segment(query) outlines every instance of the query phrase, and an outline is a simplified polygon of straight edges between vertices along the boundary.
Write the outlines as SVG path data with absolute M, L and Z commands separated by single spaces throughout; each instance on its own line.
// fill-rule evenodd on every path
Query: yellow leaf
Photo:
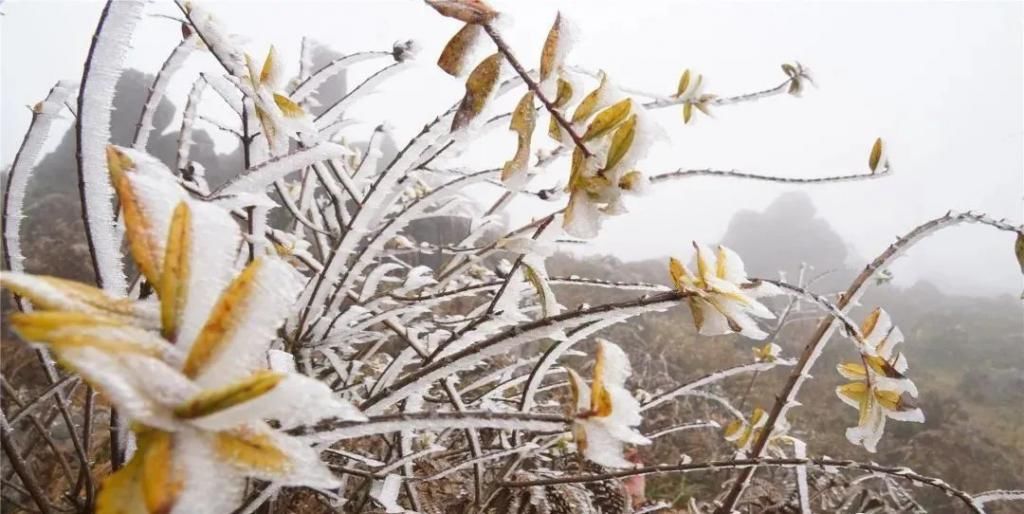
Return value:
M 259 433 L 248 430 L 239 429 L 230 431 L 217 432 L 214 445 L 217 456 L 238 467 L 259 470 L 273 473 L 282 474 L 288 470 L 291 464 L 287 455 L 275 445 L 271 438 L 266 433 Z
M 1023 274 L 1024 272 L 1024 233 L 1018 232 L 1015 244 L 1015 255 L 1019 265 Z
M 630 171 L 621 178 L 618 185 L 619 188 L 626 191 L 634 191 L 639 187 L 643 180 L 643 174 L 639 171 Z
M 570 101 L 573 95 L 573 91 L 571 83 L 559 77 L 558 82 L 557 94 L 553 104 L 556 108 L 560 109 L 566 106 Z M 561 141 L 561 127 L 555 118 L 552 116 L 549 121 L 549 128 L 548 132 L 549 136 L 557 141 Z
M 881 138 L 877 138 L 873 145 L 869 158 L 869 167 L 873 174 L 880 166 L 883 150 L 883 142 Z
M 682 75 L 679 81 L 676 96 L 681 96 L 688 91 L 691 78 L 691 73 L 689 69 L 686 69 Z
M 509 129 L 517 133 L 517 150 L 512 160 L 506 162 L 503 167 L 501 179 L 505 181 L 526 168 L 529 159 L 531 138 L 535 127 L 534 95 L 531 91 L 522 97 L 513 113 Z
M 797 70 L 791 65 L 787 63 L 781 65 L 782 69 L 786 75 L 792 78 L 796 78 L 797 74 Z
M 572 123 L 577 123 L 590 117 L 597 108 L 598 102 L 605 89 L 607 81 L 607 77 L 605 73 L 601 71 L 600 76 L 600 82 L 597 88 L 584 97 L 576 109 L 571 119 Z
M 683 105 L 683 112 L 684 124 L 689 123 L 692 117 L 693 103 L 688 102 Z
M 233 332 L 246 307 L 250 296 L 253 292 L 253 283 L 263 261 L 258 257 L 248 265 L 232 282 L 221 295 L 193 344 L 182 370 L 185 375 L 194 379 L 203 368 L 217 356 Z
M 170 341 L 175 342 L 178 322 L 184 309 L 188 288 L 188 278 L 190 274 L 189 263 L 189 257 L 191 250 L 191 214 L 186 202 L 180 202 L 173 212 L 165 251 L 164 266 L 160 287 L 161 321 L 163 336 Z
M 57 277 L 34 275 L 12 280 L 9 275 L 0 275 L 0 285 L 15 295 L 29 299 L 35 308 L 42 310 L 68 310 L 67 303 L 79 303 L 84 304 L 83 310 L 95 309 L 117 317 L 132 316 L 137 313 L 135 307 L 131 300 L 124 298 L 116 298 L 108 296 L 104 291 L 89 285 Z M 53 298 L 53 292 L 51 288 L 57 290 L 64 298 Z
M 865 338 L 869 337 L 876 327 L 881 314 L 881 309 L 876 307 L 862 323 L 860 328 L 862 333 Z
M 193 419 L 209 415 L 248 401 L 267 393 L 279 384 L 286 376 L 282 373 L 265 370 L 260 370 L 245 379 L 221 388 L 203 391 L 184 403 L 175 407 L 174 412 L 175 416 L 184 419 Z
M 860 381 L 852 382 L 837 387 L 837 393 L 840 395 L 848 398 L 855 402 L 862 402 L 867 395 L 868 391 L 868 386 L 866 382 Z
M 267 86 L 273 85 L 277 79 L 276 74 L 277 68 L 277 64 L 276 60 L 277 56 L 274 46 L 271 46 L 269 50 L 261 71 L 259 80 L 262 85 Z
M 608 152 L 604 169 L 607 170 L 613 169 L 624 157 L 631 147 L 635 138 L 635 132 L 637 120 L 637 115 L 633 114 L 616 129 L 612 137 Z M 601 119 L 599 114 L 598 119 Z M 592 123 L 591 127 L 595 126 Z
M 766 417 L 767 413 L 763 409 L 759 408 L 755 408 L 752 414 L 750 424 L 754 427 L 759 427 L 762 423 L 766 421 Z
M 591 395 L 591 411 L 595 417 L 606 417 L 611 414 L 613 408 L 610 394 L 604 384 L 604 379 L 606 363 L 606 358 L 603 345 L 599 345 L 597 351 L 594 368 Z
M 698 332 L 702 329 L 704 322 L 704 316 L 703 307 L 698 299 L 692 296 L 688 298 L 688 303 L 695 326 Z
M 171 434 L 155 430 L 146 430 L 138 435 L 138 452 L 143 452 L 144 456 L 142 468 L 142 488 L 145 501 L 149 513 L 165 514 L 170 512 L 181 490 L 183 482 L 174 474 L 172 447 L 173 442 Z
M 582 184 L 582 176 L 586 159 L 582 151 L 579 147 L 574 147 L 572 158 L 569 182 L 567 183 L 566 191 L 574 191 L 580 188 Z
M 477 116 L 481 113 L 497 83 L 503 57 L 500 53 L 495 53 L 479 63 L 470 74 L 465 85 L 466 92 L 454 117 L 451 131 L 458 130 L 466 126 Z
M 895 391 L 881 390 L 875 390 L 874 394 L 880 405 L 887 410 L 898 411 L 903 410 L 903 405 L 901 395 Z
M 171 450 L 171 434 L 154 430 L 146 430 L 138 433 L 138 448 L 126 465 L 103 480 L 96 501 L 96 514 L 166 514 L 170 512 L 181 489 L 181 481 L 174 478 Z
M 726 440 L 731 441 L 738 439 L 740 432 L 744 427 L 744 423 L 740 419 L 735 419 L 726 425 L 724 432 L 724 436 Z
M 481 30 L 480 26 L 475 24 L 466 24 L 449 40 L 438 59 L 437 63 L 440 68 L 450 75 L 457 77 L 461 75 L 465 66 L 465 60 L 468 55 L 470 50 L 479 38 Z
M 556 65 L 556 61 L 561 34 L 561 28 L 562 18 L 559 12 L 547 36 L 543 46 L 540 67 L 540 77 L 541 81 L 546 80 L 555 69 Z
M 583 141 L 589 141 L 601 136 L 608 132 L 625 119 L 632 107 L 632 100 L 627 98 L 612 105 L 598 113 L 594 120 L 588 127 L 583 136 Z
M 844 377 L 851 380 L 863 380 L 867 374 L 866 369 L 862 364 L 852 363 L 841 363 L 837 365 L 837 372 Z
M 864 357 L 869 366 L 877 373 L 888 378 L 905 378 L 905 376 L 893 367 L 893 365 L 880 356 L 869 356 Z
M 480 0 L 426 0 L 426 3 L 432 7 L 438 12 L 444 16 L 456 19 L 467 23 L 480 24 L 484 24 L 488 23 L 496 17 L 498 13 Z
M 14 313 L 9 316 L 9 320 L 13 329 L 26 341 L 37 342 L 52 342 L 55 334 L 59 336 L 63 330 L 66 335 L 72 329 L 79 328 L 102 327 L 117 327 L 124 326 L 123 322 L 115 318 L 86 313 L 59 311 L 36 311 L 34 312 Z
M 118 196 L 122 209 L 126 232 L 131 253 L 140 270 L 152 286 L 158 287 L 160 280 L 160 255 L 154 242 L 152 226 L 136 196 L 128 175 L 134 170 L 135 164 L 129 157 L 112 145 L 107 145 L 108 168 L 112 184 Z
M 278 93 L 274 93 L 273 96 L 274 101 L 284 117 L 293 119 L 302 117 L 306 114 L 303 108 L 286 96 Z
M 669 262 L 669 273 L 675 287 L 679 290 L 683 290 L 685 287 L 683 280 L 688 274 L 685 265 L 675 257 L 670 257 Z

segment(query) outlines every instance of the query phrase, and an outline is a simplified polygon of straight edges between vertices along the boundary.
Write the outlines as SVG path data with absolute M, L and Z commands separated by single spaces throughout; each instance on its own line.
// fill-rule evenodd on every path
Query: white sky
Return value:
M 871 143 L 877 135 L 886 138 L 897 174 L 882 180 L 808 187 L 820 214 L 852 245 L 858 267 L 910 227 L 951 209 L 975 209 L 1020 222 L 1024 195 L 1024 9 L 1021 2 L 632 2 L 492 2 L 511 19 L 505 35 L 525 63 L 533 63 L 556 10 L 566 12 L 583 31 L 569 62 L 594 69 L 603 68 L 622 86 L 671 94 L 681 71 L 689 66 L 704 74 L 708 92 L 730 95 L 770 87 L 784 79 L 778 64 L 797 59 L 810 68 L 819 86 L 798 99 L 784 96 L 717 110 L 716 117 L 683 127 L 677 108 L 658 113 L 671 141 L 652 154 L 642 168 L 649 173 L 707 167 L 806 177 L 863 172 Z M 461 97 L 462 85 L 432 65 L 444 43 L 459 26 L 414 0 L 370 2 L 236 1 L 206 2 L 231 30 L 248 36 L 252 52 L 262 54 L 270 43 L 296 64 L 300 37 L 306 34 L 342 52 L 389 48 L 394 40 L 415 38 L 422 47 L 420 63 L 391 82 L 382 93 L 352 111 L 374 125 L 384 116 L 396 129 L 399 142 Z M 0 6 L 0 118 L 0 163 L 9 164 L 30 118 L 28 110 L 59 79 L 78 79 L 101 5 L 93 1 L 11 0 Z M 717 241 L 736 209 L 761 209 L 789 186 L 700 177 L 658 186 L 648 197 L 629 203 L 631 214 L 609 219 L 592 250 L 631 259 L 689 254 L 689 240 Z M 900 284 L 927 277 L 947 291 L 1020 293 L 1021 276 L 1013 257 L 1011 235 L 965 226 L 943 233 L 920 245 L 892 268 Z M 179 27 L 166 19 L 145 19 L 128 64 L 153 73 L 180 38 Z M 180 102 L 199 68 L 214 69 L 204 58 L 193 58 L 193 65 L 177 77 L 169 93 Z M 526 203 L 516 211 L 545 215 L 553 205 Z M 176 13 L 170 2 L 156 2 L 148 12 Z M 499 166 L 514 150 L 499 148 L 491 166 Z M 548 173 L 568 173 L 557 164 Z

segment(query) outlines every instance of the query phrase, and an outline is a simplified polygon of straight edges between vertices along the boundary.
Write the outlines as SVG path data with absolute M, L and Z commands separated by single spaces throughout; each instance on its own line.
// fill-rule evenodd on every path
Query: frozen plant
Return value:
M 777 86 L 733 96 L 710 93 L 703 75 L 685 69 L 671 94 L 637 92 L 622 78 L 572 65 L 572 46 L 585 40 L 585 30 L 558 14 L 537 56 L 522 61 L 501 34 L 515 28 L 481 0 L 429 0 L 414 14 L 455 32 L 444 48 L 419 49 L 413 41 L 338 56 L 318 68 L 312 64 L 313 41 L 304 39 L 298 74 L 290 78 L 274 45 L 262 61 L 245 52 L 242 37 L 198 2 L 107 1 L 79 82 L 60 81 L 34 109 L 32 123 L 6 176 L 3 213 L 4 285 L 18 309 L 7 320 L 31 348 L 45 385 L 3 383 L 4 502 L 43 512 L 155 513 L 282 512 L 289 509 L 347 512 L 586 513 L 653 512 L 666 506 L 648 502 L 640 476 L 719 471 L 732 475 L 721 496 L 691 499 L 693 510 L 737 511 L 756 473 L 795 481 L 792 507 L 811 512 L 810 486 L 820 477 L 842 476 L 848 485 L 882 477 L 886 494 L 871 498 L 896 510 L 918 505 L 906 483 L 940 490 L 973 511 L 1024 497 L 1019 490 L 973 493 L 907 468 L 812 455 L 787 416 L 836 330 L 860 358 L 840 365 L 839 400 L 858 409 L 858 423 L 846 433 L 851 443 L 882 452 L 885 420 L 923 420 L 905 358 L 895 347 L 904 337 L 880 307 L 861 325 L 849 316 L 867 286 L 881 281 L 891 263 L 926 235 L 967 222 L 1012 234 L 1024 270 L 1023 228 L 976 212 L 947 212 L 912 229 L 887 248 L 839 295 L 820 295 L 802 275 L 795 283 L 748 275 L 739 254 L 695 243 L 692 265 L 671 258 L 662 285 L 549 274 L 546 260 L 562 245 L 587 244 L 608 216 L 628 216 L 628 206 L 668 181 L 704 176 L 813 185 L 885 178 L 893 172 L 884 141 L 876 140 L 858 172 L 807 179 L 714 169 L 651 170 L 647 151 L 668 139 L 650 112 L 680 109 L 682 125 L 753 101 L 805 94 L 812 77 L 801 63 L 785 63 Z M 81 208 L 95 284 L 25 272 L 25 195 L 52 125 L 67 109 L 74 118 Z M 666 311 L 694 334 L 762 340 L 742 362 L 656 391 L 639 390 L 631 378 L 646 350 L 602 340 L 601 332 L 649 313 Z M 384 152 L 393 125 L 423 122 L 389 110 L 358 121 L 349 109 L 413 65 L 463 80 L 465 91 L 395 152 Z M 129 149 L 110 144 L 114 89 L 141 24 L 180 22 L 183 36 L 154 79 Z M 173 163 L 147 153 L 156 108 L 172 79 L 189 81 Z M 208 123 L 237 139 L 242 164 L 231 170 L 192 155 L 199 124 Z M 644 445 L 689 431 L 709 431 L 708 459 L 644 455 Z M 746 376 L 748 394 L 760 372 L 785 377 L 772 405 L 749 405 L 720 386 Z M 507 129 L 516 136 L 483 167 L 470 166 L 462 153 L 490 131 Z M 792 314 L 810 314 L 818 325 L 796 356 L 775 343 Z M 503 214 L 522 196 L 545 199 L 553 208 L 516 227 Z M 334 99 L 324 86 L 358 62 L 375 70 Z M 570 289 L 619 293 L 614 302 L 574 305 L 566 300 Z M 862 488 L 832 486 L 836 504 L 854 502 Z M 184 60 L 200 60 L 208 69 L 186 77 Z M 460 227 L 456 237 L 430 237 L 447 224 Z M 499 192 L 490 205 L 474 200 L 487 187 Z M 556 187 L 540 188 L 541 175 L 561 177 Z M 416 55 L 439 54 L 437 70 Z M 685 398 L 708 403 L 699 412 Z M 782 310 L 768 296 L 789 300 Z M 229 115 L 216 117 L 211 101 Z

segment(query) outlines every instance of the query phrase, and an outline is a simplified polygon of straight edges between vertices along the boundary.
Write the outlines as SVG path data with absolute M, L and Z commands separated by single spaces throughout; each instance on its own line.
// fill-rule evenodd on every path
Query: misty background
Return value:
M 899 234 L 950 209 L 978 209 L 996 217 L 1021 218 L 1024 193 L 1024 133 L 1022 9 L 1021 2 L 757 2 L 696 3 L 651 1 L 626 5 L 610 2 L 504 2 L 493 2 L 507 17 L 506 37 L 525 63 L 534 61 L 556 11 L 561 9 L 581 30 L 570 62 L 592 69 L 605 69 L 621 86 L 670 94 L 685 67 L 704 74 L 708 92 L 729 95 L 773 87 L 785 78 L 778 65 L 796 59 L 810 68 L 818 85 L 797 99 L 786 95 L 715 110 L 715 116 L 684 127 L 678 108 L 655 111 L 668 136 L 643 165 L 646 173 L 707 167 L 803 177 L 865 172 L 869 146 L 878 135 L 886 139 L 895 174 L 880 180 L 799 188 L 710 177 L 661 184 L 646 197 L 629 202 L 630 214 L 609 219 L 599 237 L 578 251 L 613 255 L 628 260 L 689 254 L 689 240 L 719 241 L 737 211 L 762 211 L 782 193 L 805 190 L 818 216 L 842 236 L 845 265 L 858 267 L 877 254 Z M 415 38 L 422 48 L 418 63 L 387 84 L 386 89 L 351 109 L 354 117 L 366 112 L 367 124 L 351 128 L 354 139 L 367 136 L 381 109 L 393 110 L 395 139 L 399 144 L 462 95 L 462 83 L 438 72 L 432 63 L 457 25 L 415 0 L 332 2 L 206 2 L 229 30 L 246 36 L 248 51 L 261 57 L 273 43 L 295 74 L 301 36 L 306 35 L 341 53 L 389 48 L 394 41 Z M 27 106 L 41 99 L 57 79 L 77 79 L 101 8 L 100 1 L 13 1 L 2 4 L 1 162 L 9 165 L 31 117 Z M 963 226 L 934 236 L 891 267 L 896 284 L 907 286 L 926 278 L 943 291 L 965 294 L 1019 294 L 1023 284 L 1012 254 L 1012 236 Z M 157 16 L 144 19 L 127 66 L 152 75 L 181 36 L 177 23 Z M 215 70 L 217 65 L 197 52 L 173 81 L 167 98 L 181 103 L 197 70 Z M 780 254 L 800 258 L 793 249 L 815 244 L 781 225 L 763 241 Z M 523 198 L 513 211 L 523 219 L 546 212 L 552 206 Z M 488 145 L 491 164 L 504 160 L 514 146 L 509 135 Z M 216 152 L 230 153 L 234 141 L 207 125 Z M 564 181 L 565 164 L 556 164 L 537 183 Z M 171 2 L 155 2 L 147 12 L 178 15 Z M 176 128 L 181 113 L 170 112 L 169 128 Z M 206 99 L 203 109 L 215 108 L 216 99 Z

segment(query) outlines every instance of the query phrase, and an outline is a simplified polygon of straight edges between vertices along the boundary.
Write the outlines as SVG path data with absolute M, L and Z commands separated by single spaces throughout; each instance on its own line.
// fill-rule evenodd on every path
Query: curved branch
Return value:
M 865 287 L 876 274 L 912 246 L 929 235 L 939 230 L 964 223 L 978 223 L 1004 231 L 1024 233 L 1024 228 L 971 211 L 956 213 L 951 211 L 916 227 L 893 243 L 875 259 L 867 265 L 840 297 L 836 306 L 844 314 L 850 306 L 855 305 L 864 291 Z M 837 326 L 837 319 L 830 317 L 820 323 L 806 345 L 795 367 L 774 404 L 764 427 L 747 455 L 755 460 L 762 455 L 767 445 L 768 435 L 772 433 L 778 422 L 783 419 L 789 408 L 796 405 L 795 400 L 803 383 Z M 750 480 L 757 466 L 742 469 L 739 479 L 735 481 L 726 498 L 717 513 L 728 513 L 732 511 Z
M 844 182 L 877 179 L 892 174 L 891 168 L 886 165 L 886 168 L 876 173 L 866 173 L 810 178 L 784 177 L 744 172 L 736 170 L 697 169 L 679 170 L 651 176 L 649 180 L 654 183 L 697 176 L 712 176 L 743 179 L 748 179 L 771 182 L 795 184 L 814 184 Z

